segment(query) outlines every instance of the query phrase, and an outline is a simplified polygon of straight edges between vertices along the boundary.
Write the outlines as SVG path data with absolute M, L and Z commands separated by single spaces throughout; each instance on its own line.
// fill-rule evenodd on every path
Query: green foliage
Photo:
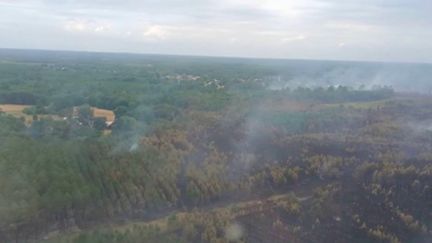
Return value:
M 39 60 L 0 63 L 0 102 L 33 105 L 23 112 L 36 118 L 29 123 L 0 111 L 0 242 L 27 242 L 59 230 L 60 234 L 53 242 L 83 243 L 92 242 L 228 242 L 227 226 L 239 224 L 245 232 L 236 242 L 429 242 L 431 238 L 431 214 L 432 176 L 430 144 L 432 140 L 427 123 L 432 119 L 431 102 L 428 98 L 395 94 L 389 87 L 367 90 L 336 86 L 325 88 L 302 88 L 270 90 L 274 74 L 288 77 L 291 71 L 271 60 L 262 63 L 186 58 L 139 57 L 85 58 L 58 60 L 48 55 Z M 106 126 L 106 119 L 94 117 L 92 106 L 113 110 L 116 116 L 111 128 Z M 80 229 L 70 237 L 63 231 Z M 130 220 L 142 226 L 130 227 Z

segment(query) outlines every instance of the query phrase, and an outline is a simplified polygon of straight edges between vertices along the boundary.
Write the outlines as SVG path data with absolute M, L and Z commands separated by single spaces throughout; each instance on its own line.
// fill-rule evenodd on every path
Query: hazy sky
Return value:
M 0 0 L 0 48 L 26 48 L 150 53 L 256 57 L 375 60 L 432 62 L 432 0 L 257 0 L 11 0 Z

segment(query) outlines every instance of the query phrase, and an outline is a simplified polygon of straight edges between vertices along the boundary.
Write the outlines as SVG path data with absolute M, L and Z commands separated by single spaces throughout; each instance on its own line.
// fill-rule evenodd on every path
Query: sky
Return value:
M 0 0 L 0 48 L 66 50 L 168 54 L 185 55 L 224 56 L 271 58 L 285 58 L 411 62 L 432 62 L 432 0 L 259 0 Z

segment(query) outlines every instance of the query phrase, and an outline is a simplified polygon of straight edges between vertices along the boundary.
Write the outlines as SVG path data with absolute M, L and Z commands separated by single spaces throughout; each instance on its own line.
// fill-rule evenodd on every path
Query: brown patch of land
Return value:
M 114 122 L 115 118 L 114 112 L 110 110 L 95 108 L 96 107 L 92 107 L 93 112 L 94 112 L 93 116 L 95 117 L 99 117 L 106 118 L 107 125 L 108 124 L 110 124 Z
M 30 124 L 33 120 L 32 116 L 28 115 L 24 113 L 23 112 L 24 109 L 31 107 L 30 105 L 25 105 L 7 104 L 0 104 L 0 111 L 3 112 L 4 112 L 18 118 L 24 118 L 26 123 L 26 124 Z
M 23 113 L 24 109 L 32 107 L 30 106 L 32 105 L 27 105 L 7 104 L 0 104 L 0 112 L 4 112 L 18 118 L 22 118 L 24 119 L 26 124 L 29 125 L 33 122 L 33 117 L 34 116 Z M 100 109 L 95 107 L 92 107 L 94 117 L 101 117 L 106 119 L 107 125 L 109 125 L 113 123 L 115 119 L 115 116 L 113 111 L 104 109 Z M 56 120 L 62 120 L 62 117 L 61 117 L 57 115 L 38 115 L 39 118 L 50 118 Z
M 6 104 L 0 104 L 0 111 L 1 111 L 14 115 L 19 115 L 23 114 L 22 111 L 26 108 L 32 107 L 29 105 L 24 105 Z

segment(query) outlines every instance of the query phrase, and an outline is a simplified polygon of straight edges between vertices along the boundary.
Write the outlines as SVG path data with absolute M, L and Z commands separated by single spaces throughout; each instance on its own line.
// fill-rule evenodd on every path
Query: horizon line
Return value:
M 19 51 L 23 52 L 28 51 L 54 52 L 77 53 L 100 54 L 119 55 L 124 54 L 122 55 L 151 56 L 181 57 L 192 58 L 212 58 L 219 59 L 223 58 L 230 59 L 258 60 L 268 60 L 291 61 L 309 61 L 336 62 L 350 62 L 355 63 L 396 64 L 422 64 L 431 65 L 432 62 L 408 61 L 401 61 L 379 60 L 372 60 L 350 59 L 331 59 L 307 58 L 295 57 L 291 58 L 273 57 L 243 56 L 227 55 L 216 55 L 194 54 L 184 54 L 174 53 L 170 54 L 162 53 L 138 52 L 118 51 L 98 51 L 80 50 L 56 49 L 34 48 L 26 48 L 4 47 L 0 47 L 0 51 L 4 50 L 11 51 Z

